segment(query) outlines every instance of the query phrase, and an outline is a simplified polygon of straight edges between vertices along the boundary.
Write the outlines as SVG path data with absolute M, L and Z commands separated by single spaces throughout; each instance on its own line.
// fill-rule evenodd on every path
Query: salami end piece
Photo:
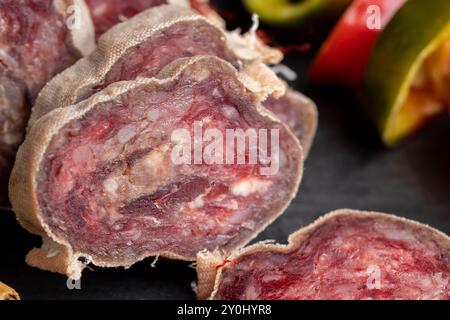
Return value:
M 218 253 L 200 253 L 198 258 L 199 284 L 199 297 L 215 299 L 333 299 L 412 299 L 450 299 L 450 240 L 448 236 L 428 226 L 412 221 L 390 215 L 372 212 L 365 212 L 343 209 L 329 214 L 290 236 L 288 245 L 282 245 L 262 243 L 251 246 L 220 262 Z
M 10 198 L 18 219 L 26 229 L 43 237 L 43 246 L 30 252 L 26 259 L 29 264 L 44 269 L 59 272 L 75 278 L 80 276 L 85 263 L 90 262 L 100 266 L 128 266 L 148 256 L 156 256 L 193 261 L 198 251 L 219 249 L 225 252 L 230 252 L 246 243 L 282 213 L 296 193 L 302 172 L 302 150 L 298 141 L 286 125 L 274 117 L 261 106 L 259 92 L 253 92 L 242 74 L 226 61 L 212 56 L 198 56 L 178 60 L 163 69 L 157 78 L 140 78 L 136 80 L 117 82 L 76 105 L 56 109 L 39 119 L 31 129 L 19 151 L 10 182 Z M 219 136 L 214 140 L 217 144 L 221 136 L 228 142 L 229 129 L 234 129 L 231 138 L 232 143 L 244 133 L 249 142 L 253 132 L 258 132 L 258 149 L 268 156 L 262 161 L 251 161 L 253 148 L 247 147 L 241 152 L 221 160 L 212 156 L 211 136 Z M 228 143 L 224 149 L 220 145 L 214 150 L 234 150 Z M 203 158 L 197 159 L 199 147 L 203 149 Z M 186 145 L 198 149 L 185 151 Z M 266 141 L 269 149 L 264 149 L 262 141 Z M 199 131 L 204 133 L 203 139 L 198 138 Z
M 285 94 L 281 98 L 270 97 L 264 102 L 264 106 L 275 114 L 278 118 L 286 123 L 300 141 L 303 148 L 305 159 L 308 155 L 310 150 L 317 130 L 318 122 L 318 113 L 317 108 L 314 102 L 303 94 L 292 89 L 288 88 Z

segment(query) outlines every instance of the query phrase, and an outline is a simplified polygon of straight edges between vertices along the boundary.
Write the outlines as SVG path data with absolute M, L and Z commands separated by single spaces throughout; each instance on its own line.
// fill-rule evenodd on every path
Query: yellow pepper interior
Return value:
M 450 37 L 448 37 L 437 50 L 430 55 L 424 62 L 415 77 L 406 99 L 400 108 L 394 116 L 385 136 L 386 140 L 391 141 L 396 141 L 408 135 L 418 129 L 429 119 L 450 109 Z

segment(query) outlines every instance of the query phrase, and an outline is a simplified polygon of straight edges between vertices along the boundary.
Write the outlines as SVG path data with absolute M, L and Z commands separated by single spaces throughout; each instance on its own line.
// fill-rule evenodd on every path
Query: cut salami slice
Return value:
M 278 118 L 286 123 L 300 141 L 303 149 L 305 159 L 309 153 L 311 147 L 315 136 L 318 124 L 318 113 L 316 105 L 313 101 L 302 94 L 292 89 L 288 88 L 285 95 L 280 98 L 270 97 L 263 103 L 264 107 L 273 112 Z
M 227 253 L 245 244 L 280 214 L 295 195 L 302 172 L 302 153 L 299 142 L 288 128 L 259 105 L 265 96 L 250 89 L 254 84 L 227 62 L 216 57 L 197 56 L 192 58 L 180 59 L 168 66 L 155 78 L 144 78 L 116 83 L 76 105 L 54 110 L 41 118 L 31 129 L 19 150 L 10 182 L 10 196 L 13 207 L 21 224 L 30 231 L 42 236 L 44 241 L 42 248 L 32 250 L 26 258 L 30 265 L 66 274 L 74 278 L 79 277 L 86 261 L 102 266 L 128 266 L 148 256 L 160 256 L 185 260 L 195 260 L 198 250 L 219 248 Z M 229 128 L 249 132 L 248 142 L 252 131 L 257 130 L 259 157 L 270 154 L 271 160 L 251 162 L 253 146 L 231 158 L 231 162 L 222 163 L 206 151 L 210 141 L 198 139 L 198 130 L 227 134 Z M 186 134 L 193 135 L 193 159 L 189 162 L 176 162 L 173 157 L 192 155 L 179 149 L 187 144 Z M 198 147 L 203 147 L 203 161 L 198 161 Z M 235 150 L 227 144 L 224 149 L 219 146 L 216 150 Z M 265 174 L 270 167 L 279 169 Z M 264 139 L 270 147 L 264 150 Z M 246 159 L 240 164 L 238 158 Z
M 82 1 L 21 0 L 2 0 L 0 4 L 0 24 L 1 28 L 0 37 L 0 174 L 3 180 L 0 186 L 5 188 L 17 147 L 22 142 L 32 103 L 40 90 L 49 79 L 76 61 L 83 54 L 88 54 L 94 47 L 93 29 L 88 12 Z M 0 194 L 5 194 L 7 190 L 1 190 Z
M 450 240 L 448 236 L 427 226 L 401 218 L 385 214 L 344 209 L 332 213 L 320 219 L 311 225 L 298 231 L 290 236 L 288 245 L 282 245 L 263 243 L 254 245 L 236 253 L 223 262 L 217 254 L 200 253 L 198 260 L 199 284 L 199 293 L 200 298 L 223 299 L 415 299 L 450 299 Z
M 178 58 L 199 55 L 214 55 L 226 60 L 234 65 L 237 69 L 247 68 L 249 74 L 253 71 L 263 84 L 255 82 L 255 91 L 257 86 L 269 93 L 282 94 L 285 90 L 284 86 L 269 69 L 260 61 L 264 59 L 271 59 L 266 49 L 251 50 L 245 46 L 246 40 L 239 38 L 236 34 L 228 35 L 208 19 L 190 10 L 177 6 L 163 5 L 145 11 L 129 20 L 114 27 L 102 36 L 96 49 L 92 54 L 57 76 L 44 87 L 37 100 L 29 124 L 29 128 L 38 119 L 49 111 L 59 107 L 65 107 L 80 102 L 114 82 L 154 76 L 165 66 Z M 262 72 L 265 76 L 261 77 Z

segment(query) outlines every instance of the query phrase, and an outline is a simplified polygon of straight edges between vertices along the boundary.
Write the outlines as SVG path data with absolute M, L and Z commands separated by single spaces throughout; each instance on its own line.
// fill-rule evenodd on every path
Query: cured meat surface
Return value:
M 0 174 L 3 179 L 7 179 L 11 169 L 17 147 L 22 142 L 26 123 L 30 113 L 31 105 L 40 90 L 48 80 L 68 66 L 74 63 L 79 55 L 73 46 L 71 36 L 63 16 L 54 6 L 54 2 L 50 0 L 1 0 L 0 5 L 0 140 Z M 5 187 L 6 182 L 2 182 L 0 186 Z M 6 193 L 2 189 L 2 194 Z
M 306 158 L 310 149 L 317 129 L 318 121 L 318 113 L 314 102 L 302 94 L 292 89 L 288 88 L 286 94 L 279 98 L 271 96 L 264 102 L 264 106 L 275 114 L 281 121 L 285 122 L 300 141 Z
M 443 234 L 423 225 L 391 216 L 374 213 L 363 213 L 347 210 L 342 210 L 320 220 L 308 228 L 300 230 L 291 237 L 289 246 L 263 245 L 248 250 L 241 255 L 231 258 L 222 271 L 213 297 L 217 299 L 450 299 L 450 239 Z
M 122 0 L 85 0 L 90 10 L 95 27 L 96 33 L 96 37 L 98 37 L 115 25 L 147 9 L 167 3 L 167 0 L 130 0 L 126 1 Z
M 127 266 L 149 255 L 157 255 L 194 261 L 198 250 L 220 248 L 227 253 L 246 242 L 283 211 L 294 195 L 301 175 L 301 150 L 296 139 L 287 127 L 269 115 L 259 105 L 259 98 L 243 86 L 234 67 L 220 59 L 212 57 L 198 57 L 173 63 L 158 76 L 162 80 L 141 78 L 134 81 L 117 83 L 77 105 L 56 110 L 41 118 L 33 127 L 20 151 L 11 182 L 11 202 L 20 219 L 36 224 L 35 216 L 40 217 L 54 240 L 71 247 L 74 257 L 83 256 L 97 264 L 111 266 Z M 270 141 L 267 155 L 275 156 L 269 161 L 250 163 L 251 149 L 245 148 L 243 164 L 232 158 L 229 164 L 205 160 L 179 164 L 173 161 L 173 154 L 178 155 L 182 136 L 172 134 L 177 129 L 184 129 L 194 137 L 199 125 L 203 130 L 212 129 L 226 136 L 226 129 L 264 129 L 278 132 L 280 146 L 278 155 L 267 130 L 263 135 Z M 37 202 L 25 203 L 20 195 L 26 192 L 35 193 Z M 269 165 L 278 167 L 272 174 L 262 173 Z M 210 142 L 204 140 L 199 143 L 206 149 Z M 31 207 L 38 211 L 30 212 Z

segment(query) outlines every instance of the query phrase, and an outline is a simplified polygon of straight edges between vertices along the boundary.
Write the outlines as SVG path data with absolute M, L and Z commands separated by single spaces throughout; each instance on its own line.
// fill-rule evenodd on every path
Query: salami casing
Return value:
M 254 245 L 234 254 L 224 262 L 217 254 L 203 252 L 199 254 L 198 264 L 199 280 L 199 297 L 215 299 L 411 299 L 450 299 L 450 239 L 445 234 L 422 224 L 390 215 L 344 209 L 339 210 L 321 218 L 311 225 L 298 231 L 290 236 L 288 245 L 282 245 L 263 243 Z
M 178 60 L 163 69 L 157 78 L 143 78 L 115 83 L 78 104 L 53 110 L 41 118 L 33 125 L 19 151 L 10 182 L 10 198 L 20 223 L 30 231 L 43 237 L 43 246 L 30 252 L 26 259 L 30 265 L 66 274 L 73 278 L 79 277 L 86 261 L 101 266 L 128 266 L 148 256 L 158 256 L 186 260 L 195 260 L 197 252 L 204 249 L 230 252 L 246 243 L 280 214 L 295 195 L 302 172 L 302 150 L 298 141 L 286 126 L 260 105 L 265 96 L 259 91 L 253 91 L 255 80 L 240 73 L 228 62 L 213 56 L 199 56 Z M 172 157 L 192 154 L 178 149 L 187 143 L 176 131 L 181 129 L 195 136 L 200 125 L 202 130 L 213 129 L 216 134 L 227 132 L 230 127 L 243 131 L 258 130 L 261 140 L 274 141 L 267 136 L 277 132 L 279 146 L 270 144 L 264 155 L 279 155 L 269 161 L 236 163 L 234 156 L 229 163 L 221 163 L 220 159 L 197 161 L 194 149 L 192 162 L 175 163 Z M 210 143 L 196 138 L 192 145 L 207 147 Z M 251 158 L 250 147 L 240 154 L 246 159 Z M 278 169 L 269 174 L 262 172 L 276 165 Z
M 145 11 L 125 22 L 118 24 L 100 38 L 98 46 L 94 52 L 57 76 L 44 87 L 35 103 L 29 124 L 29 128 L 39 117 L 56 108 L 64 107 L 77 103 L 115 82 L 126 80 L 132 80 L 138 77 L 153 77 L 167 64 L 179 58 L 200 55 L 214 55 L 226 60 L 234 65 L 237 69 L 247 68 L 247 74 L 253 73 L 260 81 L 254 83 L 254 90 L 260 90 L 280 95 L 285 91 L 284 84 L 276 81 L 276 76 L 260 61 L 273 59 L 278 60 L 277 53 L 269 54 L 270 49 L 258 48 L 250 50 L 246 40 L 236 34 L 227 34 L 208 19 L 188 9 L 177 6 L 163 5 Z
M 5 189 L 17 147 L 22 142 L 30 112 L 31 106 L 41 88 L 56 74 L 75 62 L 81 55 L 90 53 L 94 46 L 94 39 L 92 23 L 87 10 L 82 1 L 22 0 L 1 0 L 0 5 L 0 173 L 2 180 L 0 194 L 7 194 Z

